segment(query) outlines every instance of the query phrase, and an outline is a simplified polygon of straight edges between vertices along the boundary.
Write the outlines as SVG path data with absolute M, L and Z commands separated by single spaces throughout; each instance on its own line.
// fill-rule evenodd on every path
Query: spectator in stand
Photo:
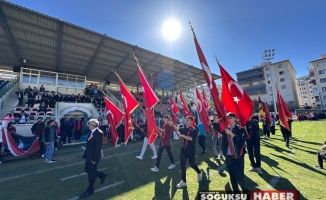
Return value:
M 18 90 L 16 93 L 19 103 L 18 104 L 20 107 L 22 105 L 24 94 L 21 90 Z
M 7 126 L 7 129 L 9 133 L 15 132 L 13 133 L 16 133 L 17 132 L 15 126 L 14 128 L 14 124 L 11 122 L 9 122 Z
M 74 124 L 74 129 L 75 133 L 74 131 L 75 142 L 80 142 L 81 133 L 83 132 L 84 124 L 81 120 L 81 118 L 79 117 L 77 117 L 77 121 Z
M 69 95 L 64 95 L 63 100 L 65 102 L 69 102 L 70 100 L 70 99 Z
M 79 93 L 76 97 L 76 101 L 77 103 L 81 103 L 81 95 Z
M 63 97 L 60 92 L 55 96 L 55 101 L 58 102 L 62 102 L 63 101 Z
M 49 100 L 49 96 L 47 91 L 43 93 L 42 98 L 42 102 L 44 102 L 46 106 L 47 108 L 48 106 L 49 101 L 48 103 Z
M 51 108 L 55 108 L 55 95 L 53 90 L 51 93 L 52 94 L 48 96 L 49 107 Z
M 74 94 L 72 94 L 69 99 L 70 102 L 75 103 L 76 102 L 76 98 Z
M 47 111 L 47 107 L 44 101 L 41 102 L 43 103 L 39 106 L 38 111 L 38 112 L 42 112 L 46 113 Z
M 42 100 L 42 93 L 41 92 L 37 94 L 34 101 L 35 104 L 41 104 Z
M 2 122 L 0 122 L 0 165 L 1 163 L 1 152 L 3 141 L 5 141 L 4 136 L 4 134 L 2 134 L 2 129 L 5 127 L 2 126 Z
M 45 159 L 46 157 L 45 162 L 48 163 L 52 163 L 57 161 L 53 159 L 52 160 L 52 156 L 54 151 L 54 143 L 56 139 L 55 136 L 56 138 L 55 130 L 54 125 L 55 127 L 55 120 L 50 120 L 46 126 L 45 125 L 43 136 L 43 140 L 42 140 L 46 146 Z
M 28 93 L 28 107 L 33 107 L 34 105 L 35 96 L 36 96 L 33 91 L 30 91 L 29 95 Z
M 12 122 L 13 124 L 14 120 L 14 115 L 13 115 L 10 113 L 9 113 L 5 116 L 4 121 L 5 119 L 6 123 L 8 123 Z
M 21 111 L 21 113 L 19 115 L 19 119 L 18 123 L 21 124 L 26 124 L 27 123 L 27 119 L 29 115 L 27 114 L 23 111 Z
M 45 89 L 43 85 L 42 84 L 39 91 L 41 92 L 45 92 Z
M 29 94 L 32 90 L 33 89 L 29 86 L 25 89 L 24 94 Z
M 36 95 L 38 92 L 37 88 L 35 86 L 33 89 L 34 94 Z

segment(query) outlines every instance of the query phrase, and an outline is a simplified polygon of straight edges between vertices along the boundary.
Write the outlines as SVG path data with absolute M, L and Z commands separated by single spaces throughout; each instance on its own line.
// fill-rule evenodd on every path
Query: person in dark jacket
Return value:
M 222 143 L 222 150 L 226 159 L 226 164 L 230 177 L 231 184 L 234 192 L 239 192 L 238 184 L 239 184 L 243 192 L 247 193 L 247 188 L 245 183 L 244 174 L 244 158 L 245 150 L 244 146 L 246 138 L 246 134 L 244 128 L 236 124 L 236 115 L 230 112 L 226 114 L 228 126 L 222 133 L 223 140 Z
M 34 105 L 35 96 L 36 96 L 33 91 L 30 91 L 29 95 L 28 93 L 28 107 L 33 107 Z
M 39 152 L 41 157 L 43 158 L 45 153 L 45 147 L 44 147 L 45 145 L 43 141 L 43 137 L 44 129 L 47 125 L 48 121 L 47 120 L 42 123 L 42 119 L 40 118 L 38 119 L 41 121 L 41 125 L 36 134 L 36 136 L 37 134 L 39 138 L 38 140 L 40 148 Z
M 24 94 L 21 90 L 18 90 L 16 93 L 17 97 L 19 102 L 18 105 L 22 105 Z
M 63 97 L 60 92 L 55 96 L 55 101 L 58 102 L 62 102 L 63 101 Z
M 97 166 L 101 159 L 102 153 L 102 149 L 103 135 L 102 131 L 98 128 L 99 124 L 98 120 L 94 119 L 92 119 L 88 121 L 88 123 L 89 131 L 87 139 L 87 144 L 86 149 L 83 156 L 83 159 L 85 159 L 85 171 L 88 175 L 88 181 L 89 185 L 87 190 L 82 194 L 78 197 L 80 198 L 84 198 L 89 196 L 93 194 L 94 192 L 94 186 L 97 176 L 101 180 L 100 184 L 102 185 L 104 182 L 107 175 L 103 172 L 101 172 L 97 170 Z
M 259 125 L 258 123 L 259 123 L 258 119 L 251 116 L 247 122 L 246 124 L 246 128 L 248 133 L 248 135 L 246 139 L 247 145 L 248 154 L 251 165 L 252 166 L 250 170 L 249 171 L 253 172 L 257 172 L 258 174 L 262 174 L 261 168 L 261 163 L 260 144 Z M 256 162 L 255 160 L 256 158 Z
M 74 134 L 75 140 L 76 142 L 80 142 L 81 133 L 83 132 L 84 124 L 81 120 L 81 119 L 79 116 L 74 124 L 74 132 L 75 130 Z
M 54 151 L 54 144 L 56 135 L 54 127 L 55 125 L 55 120 L 50 120 L 46 126 L 45 125 L 43 136 L 43 141 L 46 147 L 45 158 L 45 162 L 48 163 L 52 163 L 57 161 L 53 159 L 52 160 L 52 156 Z
M 45 102 L 41 102 L 43 103 L 39 106 L 38 111 L 38 112 L 42 112 L 46 113 L 47 111 L 47 107 Z
M 64 129 L 64 131 L 65 135 L 63 139 L 62 137 L 63 144 L 67 143 L 66 142 L 66 137 L 68 137 L 68 143 L 71 143 L 71 139 L 73 130 L 73 121 L 67 117 L 65 120 L 64 125 L 63 123 Z
M 33 124 L 32 128 L 31 129 L 33 135 L 35 135 L 39 134 L 39 131 L 42 126 L 42 118 L 38 118 L 37 122 Z

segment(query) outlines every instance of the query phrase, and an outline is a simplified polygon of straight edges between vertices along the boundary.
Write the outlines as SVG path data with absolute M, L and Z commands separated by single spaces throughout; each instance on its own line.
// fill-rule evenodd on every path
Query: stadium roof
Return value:
M 54 18 L 11 3 L 0 0 L 0 69 L 12 69 L 13 66 L 19 66 L 43 70 L 87 76 L 87 80 L 100 82 L 109 80 L 113 83 L 117 83 L 118 79 L 110 70 L 115 69 L 125 83 L 130 86 L 139 86 L 140 82 L 138 77 L 136 63 L 130 52 L 134 52 L 148 78 L 152 75 L 157 89 L 174 90 L 179 86 L 183 90 L 194 86 L 194 81 L 199 85 L 206 83 L 203 75 L 202 70 L 174 59 L 165 56 L 142 48 L 135 45 L 129 44 L 107 36 L 66 22 L 61 19 Z M 214 80 L 221 77 L 213 75 Z M 22 62 L 26 59 L 26 63 Z

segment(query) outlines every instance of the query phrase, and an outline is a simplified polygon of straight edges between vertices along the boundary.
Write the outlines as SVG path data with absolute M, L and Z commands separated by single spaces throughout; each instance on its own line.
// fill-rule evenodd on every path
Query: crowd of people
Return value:
M 305 112 L 303 113 L 298 113 L 297 115 L 297 119 L 300 121 L 304 121 L 306 120 L 313 121 L 321 119 L 326 119 L 326 113 L 320 113 L 322 112 L 317 113 L 313 112 Z

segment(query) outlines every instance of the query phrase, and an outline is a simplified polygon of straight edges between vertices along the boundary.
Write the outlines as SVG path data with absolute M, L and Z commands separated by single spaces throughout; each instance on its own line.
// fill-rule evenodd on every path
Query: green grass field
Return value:
M 207 141 L 208 150 L 206 156 L 200 156 L 200 150 L 198 144 L 196 162 L 203 171 L 205 175 L 202 181 L 198 184 L 196 173 L 189 167 L 187 171 L 187 179 L 188 187 L 184 189 L 176 189 L 175 185 L 180 181 L 179 149 L 181 144 L 179 140 L 173 140 L 173 154 L 175 158 L 176 168 L 168 171 L 169 160 L 167 155 L 163 154 L 159 173 L 154 173 L 149 170 L 155 165 L 155 160 L 149 159 L 152 153 L 149 146 L 143 160 L 139 161 L 135 157 L 141 150 L 142 141 L 130 143 L 126 146 L 113 149 L 110 144 L 103 147 L 105 156 L 99 164 L 98 168 L 103 169 L 108 175 L 105 183 L 100 187 L 98 179 L 95 188 L 101 190 L 86 199 L 135 199 L 143 200 L 156 199 L 160 200 L 171 199 L 197 199 L 197 190 L 221 190 L 230 189 L 228 173 L 224 167 L 224 163 L 219 161 L 215 162 L 212 159 L 212 153 L 210 141 L 209 135 Z M 246 183 L 249 189 L 295 189 L 300 191 L 302 199 L 326 199 L 324 186 L 326 171 L 312 167 L 317 163 L 316 152 L 320 149 L 323 142 L 326 138 L 326 121 L 318 121 L 314 122 L 293 122 L 293 139 L 290 143 L 290 149 L 286 148 L 279 129 L 270 141 L 261 137 L 262 166 L 263 174 L 259 175 L 248 171 L 250 167 L 248 156 L 245 156 L 245 167 Z M 44 199 L 64 200 L 73 198 L 84 192 L 88 185 L 87 176 L 82 174 L 85 161 L 81 159 L 83 152 L 80 145 L 62 148 L 55 152 L 54 159 L 58 159 L 56 163 L 48 164 L 44 163 L 44 159 L 34 155 L 26 158 L 4 161 L 0 166 L 0 198 L 7 200 L 11 199 L 18 200 L 30 199 L 35 200 Z

